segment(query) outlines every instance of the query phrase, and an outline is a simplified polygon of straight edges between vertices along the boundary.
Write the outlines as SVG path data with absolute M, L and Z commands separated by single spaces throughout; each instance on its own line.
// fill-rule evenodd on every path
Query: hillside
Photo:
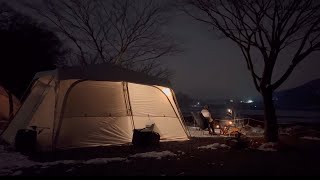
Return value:
M 320 79 L 316 79 L 300 86 L 290 89 L 277 92 L 275 92 L 274 97 L 275 103 L 277 107 L 277 108 L 286 109 L 320 109 Z

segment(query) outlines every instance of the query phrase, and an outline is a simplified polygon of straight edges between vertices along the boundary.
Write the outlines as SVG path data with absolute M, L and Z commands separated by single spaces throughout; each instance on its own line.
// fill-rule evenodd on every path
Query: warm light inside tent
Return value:
M 161 90 L 168 96 L 171 95 L 171 90 L 169 88 L 165 88 Z

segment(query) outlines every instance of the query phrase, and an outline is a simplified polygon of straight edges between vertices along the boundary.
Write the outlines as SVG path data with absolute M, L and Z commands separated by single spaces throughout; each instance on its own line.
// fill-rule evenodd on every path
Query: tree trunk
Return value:
M 7 90 L 6 89 L 7 96 L 8 94 L 9 104 L 9 113 L 8 120 L 12 120 L 11 119 L 13 116 L 13 97 L 12 93 L 11 93 Z
M 263 98 L 264 104 L 264 111 L 265 129 L 265 139 L 269 142 L 277 142 L 278 140 L 278 128 L 277 119 L 276 115 L 275 110 L 273 99 L 273 91 L 269 88 L 267 88 L 262 90 L 261 94 Z

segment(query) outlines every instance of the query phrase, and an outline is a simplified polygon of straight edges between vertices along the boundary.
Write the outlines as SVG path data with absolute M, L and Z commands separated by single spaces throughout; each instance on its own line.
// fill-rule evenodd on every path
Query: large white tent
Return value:
M 160 141 L 177 141 L 188 140 L 187 132 L 173 91 L 168 83 L 140 73 L 125 70 L 121 68 L 107 64 L 101 64 L 82 67 L 74 67 L 54 70 L 49 72 L 41 72 L 36 75 L 32 88 L 29 95 L 16 115 L 8 127 L 2 135 L 2 139 L 9 143 L 13 144 L 15 139 L 16 132 L 20 129 L 27 129 L 35 125 L 39 131 L 37 139 L 38 150 L 45 151 L 60 149 L 64 149 L 99 146 L 116 145 L 131 143 L 133 134 L 133 129 L 140 129 L 145 127 L 149 124 L 154 124 L 160 135 Z

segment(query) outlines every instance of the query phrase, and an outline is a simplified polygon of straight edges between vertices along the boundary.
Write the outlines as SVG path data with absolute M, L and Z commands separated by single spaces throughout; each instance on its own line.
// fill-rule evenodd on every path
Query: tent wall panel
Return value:
M 188 138 L 183 128 L 180 123 L 178 118 L 164 117 L 150 117 L 152 118 L 146 117 L 137 117 L 133 117 L 135 124 L 135 128 L 138 129 L 144 128 L 146 125 L 151 124 L 155 124 L 155 131 L 157 131 L 160 135 L 161 141 L 174 140 L 187 140 Z
M 74 84 L 80 80 L 74 79 L 69 80 L 59 81 L 55 84 L 57 84 L 56 90 L 57 89 L 55 109 L 54 132 L 55 133 L 58 127 L 58 123 L 61 117 L 61 115 L 63 104 L 66 94 L 70 88 Z
M 129 117 L 76 117 L 72 118 L 64 118 L 61 128 L 60 133 L 57 140 L 56 149 L 64 149 L 85 147 L 101 146 L 123 144 L 132 142 L 132 137 L 133 129 L 131 123 L 131 118 Z
M 148 116 L 157 117 L 165 117 L 163 116 L 172 117 L 176 117 L 176 112 L 175 114 L 174 110 L 166 96 L 162 91 L 157 88 L 152 86 L 142 85 L 132 83 L 128 83 L 130 101 L 133 114 L 133 116 L 140 116 L 144 117 Z
M 85 81 L 75 85 L 66 98 L 67 98 L 67 103 L 64 108 L 64 112 L 63 117 L 75 117 L 80 116 L 98 117 L 113 116 L 111 117 L 120 116 L 126 116 L 127 114 L 123 91 L 123 86 L 121 82 L 113 82 L 91 81 Z

